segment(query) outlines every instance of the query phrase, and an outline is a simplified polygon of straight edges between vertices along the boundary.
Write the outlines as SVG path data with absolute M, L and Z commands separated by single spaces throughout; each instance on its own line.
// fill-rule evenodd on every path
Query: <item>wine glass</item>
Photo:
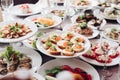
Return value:
M 109 57 L 108 54 L 108 53 L 110 49 L 111 48 L 105 48 L 103 45 L 103 37 L 101 33 L 100 38 L 100 46 L 101 48 L 104 52 L 103 56 L 105 57 L 105 61 L 103 69 L 103 73 L 102 77 L 103 79 L 101 80 L 106 80 L 106 77 L 108 77 L 112 76 L 113 73 L 108 70 L 107 71 L 107 66 L 106 66 L 108 62 L 107 62 Z
M 50 7 L 60 6 L 64 6 L 66 4 L 63 4 L 67 1 L 65 0 L 49 0 L 49 3 Z
M 13 0 L 1 0 L 1 5 L 3 12 L 3 20 L 5 21 L 13 19 L 11 18 L 9 12 L 9 8 L 13 6 L 14 3 Z

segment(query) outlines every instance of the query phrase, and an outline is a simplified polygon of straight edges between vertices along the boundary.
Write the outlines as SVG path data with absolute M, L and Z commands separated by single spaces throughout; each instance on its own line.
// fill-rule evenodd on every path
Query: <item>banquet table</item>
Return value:
M 116 66 L 111 66 L 106 68 L 113 73 L 112 76 L 107 77 L 107 79 L 105 80 L 120 80 L 120 78 L 118 74 L 120 74 L 120 69 L 119 71 L 120 65 L 114 65 Z M 45 55 L 39 51 L 37 50 L 36 49 L 37 53 L 38 51 L 39 53 L 42 57 L 43 61 L 42 64 L 44 64 L 44 63 L 53 59 L 55 59 L 55 58 L 50 57 L 46 55 Z M 103 67 L 101 66 L 102 67 L 94 65 L 90 64 L 91 65 L 97 70 L 101 78 L 102 74 L 102 73 Z M 60 26 L 64 26 L 70 23 L 70 17 L 67 17 L 62 23 Z M 18 20 L 20 20 L 18 19 L 22 20 L 26 17 L 20 17 L 12 15 L 11 16 L 13 20 Z M 119 25 L 117 22 L 118 21 L 111 21 L 107 20 L 107 24 L 105 25 L 112 25 L 110 24 Z M 10 45 L 5 43 L 0 43 L 0 49 L 4 48 L 5 46 Z M 16 46 L 20 46 L 20 47 L 24 46 L 22 43 L 22 41 L 20 45 L 14 45 Z M 95 37 L 97 38 L 91 39 L 94 40 L 99 39 L 99 36 Z M 53 29 L 60 29 L 59 26 L 56 28 Z M 77 59 L 81 59 L 79 58 L 77 57 Z M 93 72 L 93 74 L 94 74 L 94 73 Z M 119 77 L 119 78 L 118 79 L 118 77 Z
M 108 77 L 107 76 L 107 80 L 119 80 L 118 77 L 118 73 L 120 73 L 119 68 L 120 66 L 118 65 L 114 65 L 116 66 L 107 67 L 107 69 L 113 73 L 112 76 Z M 44 64 L 44 63 L 53 59 L 56 59 L 51 57 L 50 57 L 46 55 L 45 55 L 39 51 L 38 51 L 40 55 L 41 55 L 43 60 L 42 64 Z M 101 78 L 102 74 L 103 67 L 97 66 L 91 64 L 98 72 Z M 65 26 L 65 25 L 70 23 L 70 18 L 66 18 L 65 20 L 61 25 L 61 26 Z M 4 48 L 6 46 L 10 44 L 0 43 L 0 49 Z M 11 15 L 14 19 L 20 19 L 21 20 L 25 18 L 26 17 L 19 17 Z M 113 20 L 111 24 L 111 22 L 108 22 L 107 26 L 108 25 L 112 24 L 119 25 L 118 23 L 114 21 L 114 23 Z M 98 36 L 94 39 L 92 40 L 95 40 L 100 37 Z M 23 44 L 21 45 L 14 45 L 17 46 L 25 46 Z M 79 59 L 81 58 L 76 58 Z M 58 27 L 57 29 L 59 29 Z M 36 51 L 37 51 L 37 50 L 36 49 Z

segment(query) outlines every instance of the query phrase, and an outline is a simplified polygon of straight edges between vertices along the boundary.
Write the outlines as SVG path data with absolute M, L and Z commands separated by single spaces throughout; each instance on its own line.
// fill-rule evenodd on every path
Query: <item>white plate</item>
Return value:
M 111 38 L 106 35 L 106 31 L 105 30 L 108 29 L 114 28 L 118 29 L 119 28 L 120 30 L 120 25 L 110 25 L 106 26 L 106 27 L 103 32 L 102 31 L 102 36 L 107 39 L 117 42 L 119 42 L 119 40 L 116 40 Z
M 67 11 L 66 11 L 65 7 L 55 7 L 51 8 L 46 8 L 44 9 L 42 14 L 51 14 L 56 15 L 53 13 L 51 13 L 51 11 L 56 10 L 63 10 L 64 12 L 63 17 L 60 18 L 62 18 L 66 17 L 66 15 Z M 57 14 L 57 16 L 58 16 L 58 15 Z M 59 15 L 59 17 L 60 17 L 60 16 Z
M 30 74 L 30 75 L 38 80 L 45 80 L 45 78 L 39 74 L 37 73 L 27 71 L 26 73 Z M 16 74 L 17 71 L 13 72 L 15 73 L 8 73 L 7 75 L 1 76 L 0 75 L 0 79 L 6 77 L 13 75 L 17 76 L 21 74 Z M 21 72 L 22 72 L 22 71 L 21 70 Z M 24 72 L 24 71 L 23 70 L 23 72 Z M 23 75 L 24 75 L 24 74 L 23 73 Z
M 45 78 L 41 76 L 41 75 L 37 73 L 33 73 L 33 76 L 38 80 L 45 80 Z
M 88 38 L 89 39 L 91 39 L 97 37 L 99 35 L 99 31 L 94 29 L 93 28 L 93 32 L 92 35 L 88 36 L 82 35 Z M 72 30 L 68 30 L 75 24 L 69 24 L 71 25 L 66 25 L 68 26 L 63 27 L 63 31 L 70 31 Z M 73 31 L 71 32 L 76 32 L 74 31 Z M 79 34 L 79 33 L 78 32 L 78 34 Z
M 35 35 L 30 38 L 23 41 L 22 41 L 25 46 L 30 48 L 35 49 L 29 42 L 32 42 L 34 39 L 36 42 L 37 37 L 38 39 L 37 35 L 38 34 Z M 50 32 L 57 30 L 55 29 L 46 29 L 44 30 L 38 30 L 37 34 L 38 32 L 39 34 L 39 31 L 42 35 L 47 33 Z
M 104 63 L 101 63 L 93 59 L 88 58 L 84 57 L 81 55 L 80 54 L 80 58 L 89 63 L 99 66 L 104 66 Z M 119 64 L 120 59 L 120 55 L 116 58 L 111 60 L 113 61 L 111 63 L 107 63 L 106 66 L 113 66 Z M 104 39 L 104 40 L 108 42 L 111 47 L 116 46 L 118 46 L 118 43 Z M 93 41 L 93 43 L 98 42 L 100 41 L 98 39 L 97 41 Z M 120 48 L 119 46 L 117 50 L 120 52 Z
M 18 4 L 20 5 L 16 5 L 14 6 L 9 8 L 9 13 L 13 15 L 20 16 L 27 16 L 39 13 L 41 12 L 41 9 L 35 7 L 35 4 L 26 4 L 29 5 L 30 9 L 31 9 L 32 13 L 22 13 L 22 10 L 20 8 L 21 5 L 25 5 L 23 4 Z
M 109 16 L 104 14 L 104 12 L 103 12 L 98 9 L 94 11 L 95 15 L 100 16 L 98 17 L 104 18 L 110 20 L 116 20 L 118 19 L 113 17 L 109 17 Z
M 120 25 L 120 17 L 119 18 L 118 16 L 117 21 Z
M 0 42 L 4 43 L 8 43 L 21 41 L 28 38 L 32 36 L 36 33 L 38 29 L 35 24 L 30 22 L 31 21 L 27 21 L 15 20 L 17 21 L 13 20 L 15 21 L 5 21 L 0 23 L 0 28 L 1 28 L 9 24 L 15 24 L 16 22 L 22 24 L 24 24 L 32 30 L 33 31 L 24 36 L 17 38 L 10 39 L 6 38 L 0 38 Z
M 26 55 L 31 58 L 32 62 L 32 67 L 31 71 L 35 71 L 36 67 L 38 68 L 38 66 L 39 68 L 42 63 L 42 58 L 39 53 L 29 48 L 23 47 L 14 47 L 15 50 L 20 52 L 21 53 Z M 5 50 L 6 49 L 2 49 L 1 51 L 0 49 L 0 52 L 4 52 Z M 1 75 L 0 74 L 0 76 L 1 76 Z
M 89 8 L 95 6 L 99 5 L 98 4 L 98 1 L 96 0 L 87 0 L 91 3 L 88 5 L 82 6 L 78 6 L 72 3 L 72 1 L 78 1 L 76 0 L 71 0 L 70 3 L 71 6 L 77 9 L 84 9 Z
M 81 52 L 77 53 L 73 56 L 66 56 L 60 55 L 56 56 L 58 55 L 53 55 L 49 54 L 45 48 L 43 46 L 43 44 L 42 44 L 40 39 L 44 39 L 45 37 L 45 39 L 51 35 L 51 34 L 55 34 L 56 33 L 60 35 L 62 35 L 62 34 L 67 32 L 60 31 L 56 30 L 58 31 L 54 31 L 46 34 L 42 36 L 41 37 L 41 38 L 37 40 L 36 45 L 39 51 L 40 51 L 44 54 L 52 57 L 59 58 L 71 58 L 76 57 L 83 54 L 84 53 L 85 53 L 89 50 L 90 46 L 90 41 L 85 37 L 81 35 L 77 34 L 74 35 L 78 36 L 83 37 L 85 41 L 84 44 L 84 48 L 85 50 Z M 46 36 L 47 36 L 47 37 L 46 38 Z
M 47 14 L 47 13 L 54 14 L 50 12 L 54 10 L 65 10 L 65 12 L 64 12 L 64 16 L 60 18 L 65 18 L 68 15 L 68 16 L 73 16 L 75 13 L 75 11 L 71 8 L 68 9 L 66 7 L 63 7 L 63 6 L 62 7 L 61 6 L 60 7 L 46 8 L 44 9 L 42 14 Z M 66 10 L 67 9 L 67 10 Z
M 98 18 L 103 20 L 102 21 L 101 25 L 99 26 L 93 26 L 89 24 L 91 22 L 88 22 L 88 25 L 92 27 L 90 28 L 97 29 L 98 29 L 98 27 L 101 29 L 103 29 L 106 24 L 107 23 L 105 19 L 103 19 L 102 18 L 102 17 L 97 14 L 96 12 L 97 10 L 94 11 L 93 12 L 94 16 L 95 16 Z M 74 15 L 71 19 L 72 24 L 73 23 L 77 23 L 76 20 L 78 17 L 79 16 L 84 14 L 85 13 L 80 13 L 76 15 Z
M 99 74 L 98 73 L 95 68 L 94 68 L 90 65 L 89 64 L 84 62 L 80 60 L 74 59 L 54 59 L 56 60 L 52 60 L 48 62 L 47 62 L 41 66 L 38 72 L 40 74 L 43 76 L 45 76 L 45 70 L 51 69 L 57 66 L 68 65 L 73 68 L 79 67 L 80 68 L 85 71 L 89 74 L 91 74 L 92 78 L 92 80 L 100 80 Z
M 38 14 L 40 15 L 35 15 L 27 17 L 25 20 L 33 22 L 31 21 L 35 18 L 42 18 L 49 17 L 53 19 L 54 21 L 55 19 L 55 23 L 51 26 L 46 27 L 42 28 L 39 27 L 39 29 L 46 29 L 54 27 L 57 27 L 62 21 L 62 19 L 58 16 L 50 14 Z

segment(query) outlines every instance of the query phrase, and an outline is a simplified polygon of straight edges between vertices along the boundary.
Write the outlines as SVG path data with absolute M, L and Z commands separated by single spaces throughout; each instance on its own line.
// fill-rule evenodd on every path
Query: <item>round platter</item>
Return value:
M 38 71 L 39 74 L 43 76 L 45 76 L 45 70 L 48 70 L 58 66 L 67 65 L 68 65 L 73 68 L 77 67 L 80 68 L 85 71 L 92 76 L 92 80 L 100 80 L 100 78 L 98 72 L 94 69 L 96 68 L 94 68 L 90 65 L 89 64 L 84 62 L 80 60 L 74 59 L 55 59 L 50 61 L 49 61 L 42 65 Z
M 36 33 L 38 29 L 35 24 L 30 22 L 31 21 L 23 21 L 19 20 L 15 21 L 16 20 L 12 21 L 5 21 L 0 23 L 0 29 L 1 29 L 9 25 L 14 25 L 17 23 L 21 25 L 24 25 L 32 31 L 28 33 L 27 34 L 17 38 L 0 38 L 0 42 L 4 43 L 8 43 L 21 41 L 28 38 L 32 36 Z M 12 26 L 10 26 L 11 29 Z M 8 29 L 9 30 L 9 26 Z M 2 29 L 1 31 L 3 31 Z M 9 34 L 10 34 L 10 33 L 9 32 Z
M 90 43 L 88 39 L 85 37 L 81 35 L 74 33 L 72 34 L 75 34 L 76 37 L 80 37 L 84 39 L 84 43 L 83 44 L 84 48 L 85 49 L 79 52 L 74 52 L 74 55 L 68 56 L 63 55 L 62 51 L 63 49 L 62 50 L 56 46 L 59 46 L 56 44 L 52 44 L 55 45 L 58 50 L 60 51 L 60 55 L 53 55 L 49 53 L 49 51 L 44 48 L 44 44 L 42 43 L 42 39 L 46 39 L 50 37 L 50 36 L 55 34 L 60 35 L 62 36 L 68 34 L 66 33 L 71 33 L 69 32 L 58 31 L 54 31 L 49 33 L 48 33 L 40 37 L 41 38 L 37 40 L 36 45 L 39 51 L 40 51 L 44 54 L 52 57 L 59 58 L 69 58 L 76 57 L 83 54 L 84 53 L 88 51 L 90 47 Z M 47 37 L 46 38 L 46 36 L 47 36 Z
M 20 16 L 28 16 L 42 12 L 41 11 L 41 9 L 37 8 L 34 6 L 36 4 L 18 4 L 20 5 L 16 5 L 9 8 L 9 13 L 13 15 Z M 30 13 L 23 13 L 21 9 L 20 10 L 20 6 L 23 6 L 21 5 L 25 5 L 29 6 L 29 7 L 31 11 Z

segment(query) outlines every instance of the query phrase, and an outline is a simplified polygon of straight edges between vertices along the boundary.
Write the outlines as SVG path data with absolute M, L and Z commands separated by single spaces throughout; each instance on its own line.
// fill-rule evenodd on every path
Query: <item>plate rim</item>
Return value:
M 83 52 L 81 53 L 77 53 L 80 55 L 70 56 L 63 56 L 59 55 L 61 56 L 52 55 L 46 52 L 46 50 L 42 47 L 44 46 L 39 46 L 43 43 L 40 42 L 40 38 L 39 38 L 36 43 L 37 49 L 43 53 L 44 54 L 51 57 L 58 58 L 71 58 L 76 57 L 83 54 Z M 77 35 L 81 36 L 85 39 L 87 43 L 87 47 L 85 51 L 84 52 L 84 53 L 88 51 L 90 47 L 90 41 L 85 37 L 81 35 L 77 34 Z M 63 31 L 52 31 L 54 32 L 50 32 L 40 37 L 42 38 L 46 35 L 50 35 L 52 33 L 63 33 Z M 76 34 L 76 33 L 75 32 L 75 34 Z M 43 51 L 43 49 L 44 49 L 44 50 Z
M 34 6 L 36 4 L 28 3 L 22 3 L 24 4 L 20 4 L 10 7 L 8 11 L 10 14 L 18 16 L 28 16 L 40 13 L 42 10 L 42 9 L 37 10 L 37 12 L 26 14 L 28 13 L 24 14 L 25 13 L 18 14 L 11 12 L 11 8 L 12 9 L 19 7 L 20 5 L 27 4 L 30 6 Z
M 13 46 L 13 49 L 22 53 L 22 54 L 25 54 L 25 55 L 30 55 L 30 53 L 33 54 L 39 57 L 38 59 L 39 59 L 39 64 L 35 65 L 33 64 L 34 62 L 32 62 L 32 68 L 29 71 L 35 71 L 34 69 L 39 66 L 39 67 L 42 65 L 42 62 L 43 60 L 42 60 L 42 56 L 37 51 L 34 50 L 26 47 L 16 47 L 16 46 Z M 5 51 L 6 48 L 2 48 L 2 49 L 0 49 L 0 51 Z M 8 74 L 5 74 L 8 75 L 8 74 L 14 73 L 14 72 L 10 72 Z M 5 75 L 2 76 L 1 74 L 0 77 L 4 77 Z M 29 56 L 30 58 L 32 58 L 32 56 Z M 32 51 L 33 53 L 31 53 Z M 26 50 L 28 50 L 26 51 Z M 27 51 L 28 51 L 28 52 Z M 35 58 L 36 59 L 36 58 Z
M 60 62 L 61 63 L 60 65 L 65 65 L 62 63 L 64 61 L 65 63 L 68 62 L 67 64 L 69 63 L 70 64 L 72 60 L 74 62 L 76 61 L 76 63 L 81 63 L 93 69 L 92 70 L 94 70 L 97 76 L 94 76 L 94 77 L 98 78 L 96 80 L 100 80 L 100 77 L 98 71 L 92 66 L 86 62 L 85 62 L 79 59 L 73 59 L 72 57 L 71 59 L 62 59 L 63 61 L 61 62 L 61 59 L 58 58 L 58 59 L 54 59 L 47 62 L 42 65 L 39 69 L 38 72 L 40 75 L 45 76 L 44 74 L 41 74 L 41 72 L 40 71 L 41 69 L 46 69 L 44 67 L 47 66 L 49 64 L 54 62 L 55 63 L 55 62 Z M 76 66 L 80 68 L 82 67 L 79 67 L 81 64 L 79 65 L 79 64 L 73 65 L 73 64 L 70 65 L 72 67 L 72 66 Z M 56 66 L 60 64 L 58 63 Z M 52 67 L 52 65 L 50 65 Z M 93 75 L 91 74 L 93 76 Z M 65 62 L 66 61 L 66 62 Z M 75 64 L 75 63 L 74 63 Z M 79 66 L 78 66 L 79 65 Z M 86 71 L 87 72 L 87 71 Z M 95 80 L 95 79 L 94 80 Z
M 93 29 L 92 27 L 93 33 L 91 36 L 87 36 L 83 35 L 84 36 L 88 38 L 88 39 L 92 39 L 98 36 L 100 32 L 96 29 Z M 73 26 L 77 24 L 69 24 L 63 27 L 63 31 L 70 31 L 68 29 Z M 72 31 L 75 33 L 79 34 L 79 33 Z M 81 33 L 80 35 L 82 35 Z M 70 27 L 69 28 L 69 26 L 70 26 Z M 93 35 L 94 34 L 96 35 Z
M 104 66 L 104 63 L 97 62 L 96 60 L 85 57 L 81 55 L 79 57 L 86 62 L 87 62 L 94 65 L 99 66 Z M 112 60 L 116 61 L 118 58 L 118 63 L 115 63 L 113 62 L 105 65 L 108 66 L 113 66 L 119 64 L 120 59 L 120 55 L 116 58 Z M 113 41 L 109 41 L 112 42 L 116 43 L 119 47 L 118 47 L 120 50 L 120 47 L 118 43 Z M 95 39 L 98 41 L 99 41 L 99 39 Z M 106 40 L 108 39 L 103 39 Z
M 38 29 L 43 30 L 44 29 L 48 29 L 56 27 L 61 24 L 62 20 L 60 17 L 52 14 L 36 14 L 38 15 L 33 15 L 25 18 L 24 20 L 29 21 L 35 24 L 36 25 L 33 21 L 31 21 L 32 18 L 36 17 L 40 17 L 44 16 L 42 17 L 47 16 L 51 16 L 55 17 L 60 21 L 58 23 L 51 26 L 42 28 L 38 28 Z M 56 19 L 56 21 L 57 21 L 57 20 Z
M 0 42 L 5 43 L 11 43 L 20 41 L 25 40 L 25 39 L 30 37 L 34 35 L 38 30 L 38 29 L 35 24 L 34 24 L 29 21 L 24 20 L 26 21 L 19 20 L 15 21 L 16 20 L 13 20 L 9 21 L 4 21 L 0 23 L 0 27 L 1 25 L 0 29 L 1 28 L 5 26 L 5 25 L 12 24 L 17 23 L 15 22 L 19 23 L 24 24 L 32 30 L 33 31 L 24 36 L 17 38 L 10 39 L 6 38 L 0 38 Z
M 27 41 L 28 40 L 23 40 L 22 42 L 26 47 L 37 50 L 37 48 L 33 48 Z M 45 29 L 44 30 L 45 31 L 49 30 L 48 31 L 50 30 L 51 33 L 53 31 L 58 29 Z M 46 33 L 42 32 L 43 35 L 47 33 L 47 31 Z M 33 35 L 32 37 L 36 36 L 37 35 Z M 38 30 L 38 31 L 42 31 L 43 30 Z M 28 39 L 29 39 L 29 38 L 28 37 Z M 37 40 L 36 39 L 36 41 L 37 41 Z

